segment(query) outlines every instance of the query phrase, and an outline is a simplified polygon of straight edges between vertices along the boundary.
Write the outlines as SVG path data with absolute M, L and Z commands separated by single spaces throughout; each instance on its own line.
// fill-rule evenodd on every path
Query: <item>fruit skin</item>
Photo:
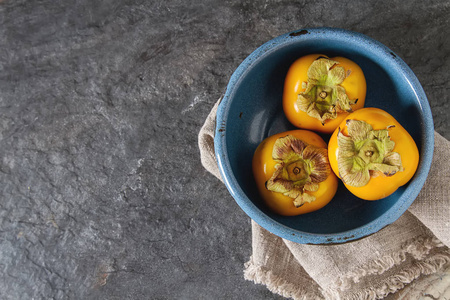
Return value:
M 332 135 L 328 144 L 328 152 L 330 165 L 334 173 L 339 177 L 338 163 L 337 160 L 339 149 L 337 139 L 339 128 L 344 135 L 348 135 L 346 127 L 346 122 L 348 119 L 361 120 L 371 124 L 374 130 L 386 129 L 388 126 L 395 125 L 389 129 L 390 139 L 396 143 L 393 151 L 400 154 L 404 170 L 391 176 L 386 176 L 381 174 L 377 177 L 372 177 L 367 185 L 360 187 L 353 187 L 343 183 L 351 193 L 360 198 L 366 200 L 378 200 L 387 197 L 393 193 L 400 187 L 406 184 L 414 175 L 418 167 L 419 159 L 419 152 L 416 143 L 410 135 L 395 118 L 385 111 L 377 108 L 364 108 L 354 112 L 346 117 Z
M 299 128 L 326 133 L 332 133 L 349 113 L 345 112 L 339 113 L 336 119 L 326 121 L 324 125 L 317 119 L 308 115 L 306 112 L 301 111 L 298 107 L 297 102 L 298 94 L 305 90 L 302 86 L 302 82 L 307 82 L 308 78 L 307 73 L 309 67 L 318 57 L 328 57 L 322 54 L 310 54 L 297 59 L 290 67 L 287 74 L 284 85 L 283 98 L 283 110 L 288 120 L 295 126 Z M 346 93 L 350 99 L 358 99 L 357 103 L 352 106 L 353 111 L 364 107 L 366 94 L 366 81 L 362 70 L 355 62 L 343 57 L 331 57 L 332 60 L 339 62 L 338 65 L 344 67 L 346 74 L 350 73 L 340 85 L 345 89 Z
M 294 130 L 281 133 L 268 137 L 260 143 L 255 152 L 252 163 L 253 172 L 258 190 L 266 205 L 273 211 L 278 214 L 286 216 L 293 216 L 307 213 L 315 211 L 327 205 L 332 199 L 337 191 L 338 181 L 336 176 L 331 172 L 325 181 L 319 182 L 319 189 L 315 192 L 306 192 L 316 197 L 316 200 L 310 203 L 306 203 L 299 207 L 295 207 L 293 203 L 293 199 L 280 193 L 273 192 L 268 190 L 265 185 L 266 181 L 270 179 L 275 169 L 277 162 L 273 160 L 272 155 L 273 147 L 277 139 L 288 135 L 292 135 L 297 138 L 302 140 L 308 144 L 327 149 L 327 144 L 320 136 L 313 132 L 305 130 Z

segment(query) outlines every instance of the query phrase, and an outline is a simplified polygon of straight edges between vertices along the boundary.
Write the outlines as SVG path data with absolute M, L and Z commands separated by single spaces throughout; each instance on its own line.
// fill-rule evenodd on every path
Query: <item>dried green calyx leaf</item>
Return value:
M 350 186 L 359 187 L 366 185 L 372 176 L 377 176 L 381 173 L 387 176 L 391 176 L 403 170 L 400 154 L 393 151 L 395 144 L 390 138 L 388 130 L 391 126 L 381 130 L 373 130 L 372 126 L 364 121 L 356 120 L 346 120 L 348 136 L 345 136 L 339 129 L 337 137 L 339 150 L 338 155 L 338 167 L 340 176 L 343 182 Z
M 322 57 L 314 61 L 309 68 L 307 73 L 308 79 L 304 93 L 298 94 L 297 104 L 300 110 L 304 111 L 310 116 L 318 119 L 324 124 L 326 120 L 336 118 L 338 113 L 345 111 L 350 113 L 352 110 L 351 105 L 356 103 L 357 99 L 353 100 L 349 99 L 344 88 L 340 84 L 346 79 L 345 69 L 337 64 L 339 63 L 330 59 Z
M 275 170 L 272 176 L 266 183 L 266 187 L 269 191 L 280 193 L 293 199 L 294 206 L 299 207 L 305 203 L 309 203 L 315 200 L 315 196 L 306 193 L 306 191 L 313 192 L 317 191 L 319 187 L 319 183 L 325 180 L 331 172 L 328 160 L 327 149 L 317 147 L 310 145 L 291 135 L 286 135 L 288 136 L 277 139 L 273 147 L 272 158 L 276 161 Z

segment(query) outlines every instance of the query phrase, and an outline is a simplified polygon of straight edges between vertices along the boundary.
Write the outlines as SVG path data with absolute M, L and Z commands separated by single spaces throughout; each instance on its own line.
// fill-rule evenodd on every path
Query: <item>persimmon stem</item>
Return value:
M 286 135 L 288 136 L 277 139 L 273 147 L 272 158 L 276 161 L 275 170 L 270 179 L 266 183 L 267 190 L 274 192 L 280 193 L 293 199 L 294 206 L 299 207 L 305 203 L 309 203 L 315 200 L 315 196 L 311 195 L 306 192 L 314 192 L 318 190 L 320 182 L 325 181 L 331 171 L 329 165 L 327 151 L 325 148 L 319 148 L 308 144 L 290 135 Z
M 321 58 L 314 61 L 308 69 L 307 73 L 308 79 L 303 92 L 298 95 L 297 102 L 298 107 L 301 111 L 305 112 L 310 116 L 319 120 L 323 124 L 328 120 L 335 119 L 340 112 L 352 112 L 351 105 L 355 104 L 357 100 L 351 100 L 346 93 L 345 88 L 339 85 L 345 80 L 346 76 L 344 67 L 340 66 L 339 62 L 326 58 Z
M 400 154 L 393 151 L 396 143 L 390 139 L 389 132 L 390 125 L 386 129 L 374 130 L 372 126 L 364 121 L 350 119 L 346 121 L 348 136 L 344 135 L 339 128 L 338 135 L 338 145 L 339 149 L 338 156 L 338 167 L 340 176 L 344 183 L 350 186 L 359 187 L 366 185 L 371 178 L 383 174 L 386 176 L 391 176 L 403 170 Z

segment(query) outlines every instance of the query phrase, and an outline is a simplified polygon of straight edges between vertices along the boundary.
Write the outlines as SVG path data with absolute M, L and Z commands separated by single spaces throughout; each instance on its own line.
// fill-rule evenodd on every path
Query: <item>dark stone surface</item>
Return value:
M 429 98 L 437 131 L 450 139 L 449 108 L 450 30 L 448 1 L 282 1 L 129 1 L 97 0 L 47 1 L 2 0 L 0 4 L 0 167 L 1 196 L 0 209 L 0 299 L 279 299 L 263 287 L 244 280 L 242 270 L 251 253 L 250 220 L 239 208 L 221 183 L 201 167 L 197 143 L 197 134 L 212 105 L 224 90 L 231 74 L 244 58 L 264 42 L 283 33 L 305 27 L 326 26 L 355 30 L 373 37 L 388 46 L 407 62 L 419 78 Z

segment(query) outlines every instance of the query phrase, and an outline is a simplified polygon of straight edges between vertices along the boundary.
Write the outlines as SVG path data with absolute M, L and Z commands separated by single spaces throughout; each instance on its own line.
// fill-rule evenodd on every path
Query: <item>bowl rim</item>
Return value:
M 434 125 L 430 107 L 425 93 L 417 77 L 404 61 L 390 49 L 381 43 L 361 33 L 338 28 L 319 27 L 315 28 L 304 28 L 283 34 L 263 44 L 250 54 L 238 67 L 231 76 L 224 95 L 217 109 L 216 124 L 214 142 L 215 154 L 221 176 L 229 192 L 243 211 L 258 224 L 270 232 L 282 238 L 301 244 L 327 244 L 342 243 L 362 238 L 374 233 L 397 220 L 409 207 L 418 195 L 424 184 L 430 169 L 434 150 Z M 391 62 L 401 70 L 417 97 L 423 113 L 424 132 L 421 137 L 423 141 L 421 159 L 418 170 L 410 182 L 408 187 L 397 202 L 387 211 L 372 221 L 359 227 L 343 232 L 327 234 L 310 233 L 291 228 L 272 219 L 260 210 L 243 192 L 231 170 L 231 166 L 226 149 L 226 136 L 223 132 L 230 107 L 230 97 L 233 93 L 242 76 L 251 65 L 257 62 L 259 58 L 266 56 L 284 45 L 304 40 L 310 37 L 336 37 L 336 34 L 345 39 L 356 38 L 363 41 L 364 47 Z

